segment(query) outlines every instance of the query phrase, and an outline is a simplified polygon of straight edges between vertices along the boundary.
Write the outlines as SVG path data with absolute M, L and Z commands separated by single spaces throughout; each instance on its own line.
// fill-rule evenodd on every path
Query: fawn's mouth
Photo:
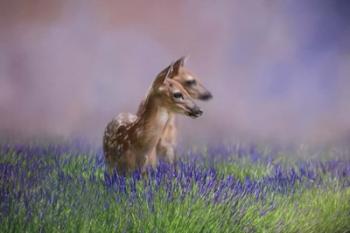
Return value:
M 203 112 L 199 109 L 194 109 L 192 110 L 188 112 L 187 111 L 187 115 L 191 117 L 192 118 L 197 118 L 203 114 Z

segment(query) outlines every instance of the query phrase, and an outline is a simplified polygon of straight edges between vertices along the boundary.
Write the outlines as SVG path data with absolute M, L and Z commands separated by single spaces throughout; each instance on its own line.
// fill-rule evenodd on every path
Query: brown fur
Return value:
M 174 68 L 170 77 L 171 78 L 181 84 L 183 88 L 187 91 L 192 98 L 196 99 L 205 100 L 209 100 L 212 96 L 210 92 L 205 88 L 197 77 L 187 69 L 184 66 L 186 58 L 182 57 L 174 63 Z M 155 152 L 158 158 L 162 160 L 170 163 L 174 163 L 176 159 L 176 152 L 175 150 L 177 142 L 177 130 L 176 123 L 175 114 L 170 113 L 169 120 L 166 125 L 159 141 L 157 144 L 156 150 Z M 142 112 L 144 103 L 142 101 L 136 114 L 138 115 Z M 155 154 L 150 157 L 155 157 Z
M 177 82 L 168 78 L 174 66 L 169 66 L 157 76 L 145 100 L 142 105 L 142 109 L 139 109 L 138 116 L 126 113 L 120 114 L 109 123 L 106 128 L 103 139 L 103 147 L 106 163 L 110 172 L 115 167 L 119 173 L 126 174 L 137 169 L 144 171 L 147 165 L 156 165 L 155 150 L 156 146 L 160 138 L 169 119 L 170 114 L 178 113 L 196 117 L 202 113 L 183 87 Z M 182 98 L 174 97 L 180 93 Z

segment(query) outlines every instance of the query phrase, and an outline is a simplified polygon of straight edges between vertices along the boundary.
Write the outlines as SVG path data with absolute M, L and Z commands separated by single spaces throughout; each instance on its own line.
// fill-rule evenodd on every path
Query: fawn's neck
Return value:
M 143 105 L 143 110 L 139 114 L 137 122 L 135 124 L 135 136 L 138 140 L 138 146 L 147 151 L 151 149 L 156 145 L 160 138 L 165 126 L 169 119 L 169 111 L 164 107 L 160 105 L 160 100 L 153 96 L 149 96 L 145 101 Z

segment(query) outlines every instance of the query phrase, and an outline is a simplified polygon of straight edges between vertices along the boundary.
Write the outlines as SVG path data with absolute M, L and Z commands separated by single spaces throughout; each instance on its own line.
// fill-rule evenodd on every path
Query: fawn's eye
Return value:
M 177 92 L 173 94 L 173 97 L 177 99 L 183 99 L 184 98 L 182 94 L 183 93 Z
M 186 85 L 191 86 L 196 84 L 196 80 L 192 79 L 193 80 L 188 80 L 186 81 Z

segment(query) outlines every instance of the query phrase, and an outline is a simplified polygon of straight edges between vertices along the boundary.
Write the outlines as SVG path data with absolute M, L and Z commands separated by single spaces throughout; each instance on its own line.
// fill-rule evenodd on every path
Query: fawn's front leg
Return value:
M 158 162 L 156 150 L 156 147 L 154 147 L 148 155 L 147 153 L 144 169 L 147 169 L 147 167 L 152 167 L 154 170 L 157 166 Z
M 175 147 L 172 143 L 168 143 L 161 139 L 157 145 L 157 156 L 163 161 L 173 164 L 176 162 L 176 154 Z

